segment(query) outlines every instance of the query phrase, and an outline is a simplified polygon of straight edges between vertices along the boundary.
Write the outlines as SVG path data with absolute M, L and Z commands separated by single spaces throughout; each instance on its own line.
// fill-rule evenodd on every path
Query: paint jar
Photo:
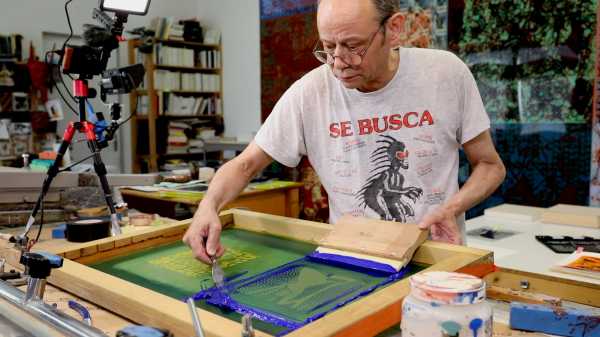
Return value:
M 485 300 L 485 282 L 477 277 L 465 274 L 435 271 L 415 275 L 410 278 L 411 292 L 403 301 L 401 328 L 403 337 L 492 337 L 492 308 Z

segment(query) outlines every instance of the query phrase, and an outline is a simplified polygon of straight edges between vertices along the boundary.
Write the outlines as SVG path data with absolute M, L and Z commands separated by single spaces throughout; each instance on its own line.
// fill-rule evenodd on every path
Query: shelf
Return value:
M 156 39 L 155 42 L 157 43 L 161 43 L 166 45 L 177 46 L 189 47 L 203 49 L 220 49 L 220 45 L 218 44 L 208 44 L 196 42 L 183 41 L 177 40 L 170 40 Z
M 206 153 L 203 151 L 194 151 L 192 152 L 172 153 L 170 153 L 158 154 L 158 157 L 169 157 L 173 158 L 178 157 L 185 157 L 194 156 L 203 155 Z
M 184 119 L 211 119 L 222 118 L 222 116 L 220 115 L 172 115 L 164 114 L 166 115 L 161 115 L 157 117 L 160 118 L 165 118 Z
M 0 156 L 0 161 L 11 160 L 16 160 L 17 158 L 16 156 L 12 156 L 4 157 Z
M 213 68 L 200 67 L 205 63 L 195 62 L 190 66 L 178 65 L 176 60 L 169 60 L 172 64 L 156 64 L 156 47 L 152 53 L 144 57 L 146 68 L 145 78 L 148 79 L 146 86 L 130 93 L 130 98 L 134 101 L 141 97 L 148 102 L 148 113 L 138 116 L 136 110 L 139 105 L 130 104 L 130 111 L 134 116 L 134 126 L 142 129 L 135 131 L 135 136 L 139 138 L 132 142 L 133 172 L 144 170 L 155 173 L 159 168 L 159 160 L 163 161 L 167 158 L 186 158 L 190 161 L 203 153 L 199 151 L 178 153 L 157 154 L 159 148 L 165 151 L 161 146 L 163 127 L 167 124 L 176 121 L 188 121 L 192 124 L 220 124 L 224 115 L 158 115 L 158 112 L 163 110 L 160 105 L 166 93 L 190 98 L 219 99 L 223 97 L 222 87 L 221 83 L 215 91 L 173 90 L 159 90 L 152 86 L 158 83 L 151 80 L 155 70 L 170 71 L 182 76 L 197 77 L 201 74 L 211 77 L 218 77 L 220 83 L 223 82 L 223 67 Z M 153 43 L 176 48 L 186 48 L 189 53 L 192 49 L 196 57 L 200 52 L 212 51 L 223 52 L 220 43 L 212 44 L 175 40 L 152 38 Z M 130 40 L 128 44 L 128 57 L 130 65 L 135 63 L 138 56 L 136 48 L 141 44 L 139 40 Z M 140 144 L 144 144 L 146 153 L 153 153 L 153 155 L 145 154 L 139 154 Z M 176 108 L 166 113 L 177 113 Z M 193 88 L 196 86 L 188 86 L 185 88 Z M 221 101 L 219 107 L 223 107 Z
M 173 65 L 158 64 L 154 65 L 154 69 L 165 70 L 175 71 L 186 72 L 195 72 L 208 73 L 217 74 L 220 72 L 220 68 L 213 68 L 193 67 L 179 66 Z
M 220 115 L 161 115 L 156 117 L 156 119 L 161 119 L 159 118 L 168 119 L 215 119 L 222 118 L 222 116 Z M 150 118 L 146 115 L 142 115 L 140 116 L 136 116 L 137 120 L 147 120 Z
M 194 91 L 176 90 L 172 90 L 170 91 L 162 91 L 160 92 L 167 93 L 171 93 L 181 95 L 220 95 L 220 92 L 216 91 Z
M 167 91 L 163 90 L 156 90 L 157 93 L 171 93 L 179 95 L 200 95 L 207 96 L 220 95 L 220 92 L 206 91 L 195 91 L 173 90 Z M 148 91 L 146 90 L 136 90 L 135 93 L 140 96 L 143 96 L 148 95 Z

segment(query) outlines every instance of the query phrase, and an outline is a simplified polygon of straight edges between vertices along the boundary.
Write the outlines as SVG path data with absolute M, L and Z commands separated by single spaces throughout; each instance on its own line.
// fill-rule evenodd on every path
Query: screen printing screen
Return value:
M 211 275 L 211 268 L 195 260 L 190 249 L 180 241 L 146 249 L 127 255 L 99 262 L 90 266 L 101 271 L 180 300 L 194 296 L 198 307 L 239 322 L 241 318 L 240 313 L 251 313 L 256 317 L 267 317 L 261 321 L 257 319 L 252 320 L 255 328 L 274 335 L 280 335 L 300 327 L 308 322 L 342 306 L 356 298 L 366 295 L 365 289 L 371 291 L 390 282 L 386 276 L 362 273 L 334 266 L 324 265 L 306 259 L 317 247 L 310 244 L 237 229 L 229 229 L 222 232 L 221 242 L 228 249 L 218 262 L 226 274 L 227 295 L 239 305 L 233 308 L 224 306 L 213 296 L 215 290 Z M 424 266 L 409 265 L 409 272 L 404 277 L 421 270 Z M 265 312 L 271 315 L 259 315 Z

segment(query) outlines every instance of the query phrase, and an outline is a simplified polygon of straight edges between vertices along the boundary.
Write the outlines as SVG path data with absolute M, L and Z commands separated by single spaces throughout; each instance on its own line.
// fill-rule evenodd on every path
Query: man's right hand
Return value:
M 244 189 L 252 178 L 272 162 L 272 158 L 252 141 L 240 155 L 221 166 L 211 181 L 209 188 L 201 202 L 189 228 L 182 239 L 192 250 L 194 256 L 199 260 L 207 264 L 211 264 L 211 258 L 221 257 L 225 250 L 220 243 L 220 235 L 222 227 L 218 215 L 219 209 L 236 198 Z
M 220 237 L 222 226 L 217 213 L 212 207 L 202 207 L 202 204 L 196 211 L 191 224 L 183 237 L 183 242 L 190 247 L 195 258 L 207 264 L 211 264 L 211 257 L 218 257 L 222 256 L 225 250 L 220 241 Z

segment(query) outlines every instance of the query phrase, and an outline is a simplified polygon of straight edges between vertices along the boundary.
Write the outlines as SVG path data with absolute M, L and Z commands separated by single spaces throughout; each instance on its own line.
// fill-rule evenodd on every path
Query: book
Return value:
M 221 40 L 221 34 L 219 30 L 211 28 L 207 28 L 204 33 L 204 43 L 207 44 L 220 44 Z

